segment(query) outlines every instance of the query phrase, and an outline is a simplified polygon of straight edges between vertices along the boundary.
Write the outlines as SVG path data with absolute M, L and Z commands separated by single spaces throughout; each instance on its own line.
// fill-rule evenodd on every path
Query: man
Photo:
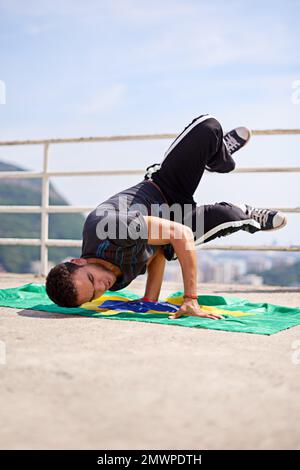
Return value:
M 219 319 L 220 316 L 201 311 L 197 301 L 197 268 L 196 245 L 242 230 L 252 233 L 262 230 L 274 230 L 282 228 L 287 222 L 284 214 L 266 209 L 258 209 L 246 204 L 239 205 L 223 202 L 210 205 L 198 205 L 192 198 L 205 170 L 212 172 L 226 173 L 231 171 L 236 167 L 232 155 L 243 147 L 250 139 L 251 133 L 246 127 L 236 128 L 224 135 L 220 123 L 208 113 L 196 118 L 182 131 L 168 149 L 161 164 L 155 164 L 148 167 L 143 181 L 109 198 L 88 215 L 83 228 L 83 240 L 81 257 L 58 265 L 51 269 L 46 280 L 46 289 L 50 298 L 59 305 L 67 307 L 75 307 L 103 295 L 106 290 L 116 291 L 128 286 L 133 279 L 147 271 L 147 280 L 143 300 L 157 301 L 160 293 L 166 261 L 178 258 L 182 273 L 184 289 L 184 300 L 178 312 L 169 318 L 177 318 L 184 314 Z

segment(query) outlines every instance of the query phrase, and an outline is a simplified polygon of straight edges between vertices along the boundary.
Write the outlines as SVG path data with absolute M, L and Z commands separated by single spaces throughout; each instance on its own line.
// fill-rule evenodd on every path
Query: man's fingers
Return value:
M 196 314 L 198 313 L 191 314 L 189 315 L 203 318 L 207 318 L 217 320 L 223 319 L 225 318 L 221 315 L 209 313 L 203 312 L 203 314 Z M 184 312 L 177 311 L 177 312 L 173 314 L 168 317 L 170 319 L 175 319 L 180 318 L 183 314 Z
M 218 319 L 224 319 L 224 317 L 220 315 L 210 314 L 206 316 L 208 316 L 208 318 L 209 318 L 217 320 Z
M 173 314 L 167 318 L 171 319 L 176 319 L 181 317 L 182 315 L 183 314 L 179 311 L 178 311 L 174 314 Z

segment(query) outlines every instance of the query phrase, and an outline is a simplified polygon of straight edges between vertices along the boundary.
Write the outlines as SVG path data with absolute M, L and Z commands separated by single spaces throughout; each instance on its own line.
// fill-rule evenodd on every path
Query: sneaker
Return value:
M 224 135 L 223 138 L 224 143 L 227 149 L 230 154 L 231 155 L 242 148 L 249 141 L 251 136 L 251 130 L 245 127 L 237 127 Z
M 248 217 L 253 219 L 260 223 L 261 227 L 261 230 L 266 231 L 277 230 L 283 228 L 287 223 L 287 219 L 286 215 L 281 212 L 269 209 L 255 208 L 249 205 L 245 204 L 244 203 L 244 207 L 240 206 Z
M 146 168 L 146 172 L 144 176 L 144 179 L 152 181 L 152 174 L 156 172 L 160 169 L 161 165 L 160 163 L 155 163 L 157 164 L 150 165 L 150 166 Z

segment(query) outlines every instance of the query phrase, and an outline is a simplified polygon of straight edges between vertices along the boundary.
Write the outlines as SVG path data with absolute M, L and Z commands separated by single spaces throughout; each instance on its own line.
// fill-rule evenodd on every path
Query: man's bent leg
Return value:
M 220 123 L 214 118 L 209 115 L 202 115 L 192 121 L 174 141 L 167 151 L 158 171 L 154 172 L 151 176 L 152 180 L 159 186 L 165 195 L 170 205 L 177 202 L 182 204 L 187 203 L 196 203 L 193 199 L 193 195 L 198 186 L 206 166 L 209 165 L 211 171 L 224 172 L 229 172 L 234 169 L 235 163 L 226 148 L 223 142 L 223 132 Z
M 261 226 L 257 221 L 250 217 L 239 207 L 227 202 L 214 203 L 216 204 L 196 206 L 195 204 L 191 209 L 188 205 L 183 205 L 182 218 L 181 223 L 188 226 L 193 230 L 195 243 L 196 246 L 210 241 L 218 237 L 226 236 L 241 230 L 246 231 L 250 233 L 254 233 L 261 230 Z M 164 253 L 167 260 L 177 259 L 173 248 L 170 244 L 163 247 Z
M 241 230 L 246 231 L 250 233 L 254 233 L 262 229 L 257 221 L 245 214 L 245 212 L 239 207 L 227 202 L 214 203 L 214 204 L 193 207 L 192 213 L 188 214 L 183 222 L 190 226 L 190 220 L 192 223 L 192 228 L 194 232 L 195 246 L 199 245 L 210 241 L 218 237 L 226 236 Z

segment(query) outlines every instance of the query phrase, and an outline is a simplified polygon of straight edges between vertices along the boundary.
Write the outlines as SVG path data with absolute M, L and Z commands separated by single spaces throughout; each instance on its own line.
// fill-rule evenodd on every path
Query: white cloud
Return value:
M 265 65 L 269 64 L 273 66 L 278 64 L 299 63 L 298 51 L 295 45 L 295 32 L 291 31 L 283 18 L 278 17 L 275 13 L 270 22 L 267 22 L 265 16 L 258 18 L 254 15 L 250 16 L 232 16 L 232 12 L 227 3 L 218 8 L 218 15 L 214 4 L 205 8 L 201 5 L 193 11 L 188 8 L 184 11 L 176 10 L 170 12 L 169 18 L 165 18 L 163 10 L 158 17 L 162 26 L 165 22 L 165 27 L 158 27 L 154 31 L 146 30 L 144 36 L 132 46 L 131 53 L 133 61 L 141 60 L 148 67 L 156 71 L 163 69 L 178 70 L 220 66 L 228 64 Z M 145 12 L 145 21 L 146 27 L 150 21 Z M 130 21 L 131 16 L 125 19 Z M 141 22 L 143 17 L 140 13 Z
M 245 2 L 233 0 L 226 2 L 215 0 L 211 2 L 164 0 L 166 1 L 124 0 L 91 0 L 87 2 L 80 0 L 47 1 L 31 0 L 24 2 L 19 0 L 0 0 L 2 10 L 16 16 L 31 17 L 32 22 L 27 27 L 27 34 L 36 35 L 58 23 L 61 29 L 68 18 L 71 25 L 66 24 L 67 30 L 79 23 L 83 35 L 87 26 L 90 32 L 103 31 L 109 25 L 108 32 L 116 30 L 118 37 L 123 37 L 122 51 L 129 46 L 123 56 L 125 63 L 129 60 L 132 66 L 139 62 L 149 70 L 158 71 L 167 69 L 174 70 L 221 66 L 227 64 L 287 64 L 299 61 L 296 39 L 297 30 L 292 21 L 297 15 L 295 2 L 287 1 L 284 5 L 275 0 L 261 3 L 255 1 L 251 2 L 251 10 Z M 105 42 L 103 47 L 107 52 L 116 46 L 110 35 L 110 40 Z M 42 17 L 49 19 L 52 26 L 40 25 Z M 99 47 L 91 44 L 91 48 L 96 47 L 95 55 Z M 40 23 L 33 21 L 37 17 Z M 272 6 L 271 14 L 268 5 Z

